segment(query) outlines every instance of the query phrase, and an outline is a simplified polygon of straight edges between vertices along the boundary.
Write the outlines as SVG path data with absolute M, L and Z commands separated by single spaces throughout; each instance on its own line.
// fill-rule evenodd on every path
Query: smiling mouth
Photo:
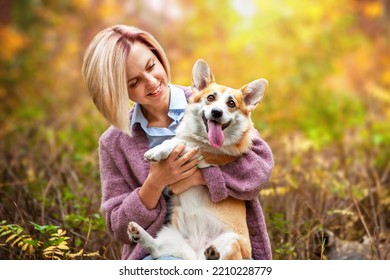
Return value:
M 146 95 L 149 96 L 154 96 L 161 92 L 162 88 L 162 84 L 160 83 L 154 91 Z
M 209 122 L 210 122 L 216 125 L 221 125 L 221 129 L 223 130 L 227 128 L 231 123 L 231 120 L 224 124 L 222 124 L 219 122 L 215 120 L 208 120 L 206 117 L 204 111 L 202 114 L 202 119 L 204 123 L 206 130 L 207 134 L 209 131 Z
M 225 137 L 223 131 L 225 129 L 230 125 L 231 121 L 231 120 L 224 124 L 222 124 L 219 122 L 215 120 L 208 120 L 203 111 L 202 115 L 202 119 L 205 125 L 208 136 L 209 141 L 212 148 L 217 149 L 221 148 L 223 146 Z

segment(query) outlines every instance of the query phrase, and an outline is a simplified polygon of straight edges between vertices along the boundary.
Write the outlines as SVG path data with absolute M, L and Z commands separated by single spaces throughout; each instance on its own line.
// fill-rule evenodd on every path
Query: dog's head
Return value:
M 268 83 L 266 79 L 258 79 L 244 86 L 239 89 L 235 89 L 216 84 L 214 76 L 208 64 L 204 60 L 198 59 L 193 68 L 193 86 L 192 84 L 193 95 L 191 101 L 193 108 L 193 112 L 202 119 L 203 127 L 199 129 L 201 133 L 208 137 L 210 144 L 213 148 L 221 148 L 222 146 L 235 145 L 242 140 L 243 135 L 251 129 L 253 124 L 250 118 L 250 114 L 261 101 L 265 95 Z

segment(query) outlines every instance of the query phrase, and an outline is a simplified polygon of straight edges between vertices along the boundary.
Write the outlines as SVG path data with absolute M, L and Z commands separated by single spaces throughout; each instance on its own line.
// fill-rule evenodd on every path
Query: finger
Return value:
M 176 160 L 179 156 L 184 150 L 185 149 L 185 145 L 184 144 L 180 144 L 176 146 L 171 153 L 168 158 Z
M 179 163 L 182 164 L 183 164 L 187 162 L 193 158 L 199 151 L 199 147 L 195 147 L 195 148 L 186 153 L 180 157 Z
M 191 168 L 186 171 L 184 171 L 181 175 L 182 179 L 186 178 L 192 175 L 196 172 L 198 168 L 195 166 Z
M 182 173 L 194 167 L 197 167 L 197 165 L 199 162 L 198 158 L 195 158 L 187 162 L 180 167 L 181 173 Z

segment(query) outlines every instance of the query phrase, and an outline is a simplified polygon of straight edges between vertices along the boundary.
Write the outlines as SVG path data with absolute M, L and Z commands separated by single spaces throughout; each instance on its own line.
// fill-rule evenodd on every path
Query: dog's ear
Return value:
M 256 106 L 260 103 L 265 95 L 268 85 L 268 81 L 264 79 L 258 79 L 246 85 L 239 89 L 242 91 L 244 97 L 244 101 L 247 107 L 250 111 L 254 110 Z
M 193 85 L 193 89 L 200 91 L 207 87 L 210 83 L 214 83 L 215 79 L 213 74 L 209 66 L 206 61 L 202 59 L 198 59 L 194 65 L 193 68 L 192 73 Z

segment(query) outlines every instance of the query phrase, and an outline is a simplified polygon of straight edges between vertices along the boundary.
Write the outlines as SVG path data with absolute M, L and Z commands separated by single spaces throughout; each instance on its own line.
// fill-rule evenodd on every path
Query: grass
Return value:
M 268 188 L 261 192 L 262 204 L 265 210 L 268 227 L 274 250 L 274 258 L 279 259 L 314 259 L 318 257 L 318 245 L 313 244 L 313 238 L 319 230 L 330 230 L 340 239 L 350 241 L 360 241 L 367 236 L 373 251 L 365 257 L 371 259 L 380 259 L 389 258 L 386 252 L 381 254 L 383 244 L 389 244 L 389 200 L 390 166 L 389 161 L 384 168 L 376 167 L 383 147 L 375 147 L 362 143 L 355 143 L 345 140 L 339 144 L 317 150 L 308 140 L 300 136 L 289 136 L 280 142 L 273 145 L 275 154 L 276 165 L 273 177 Z
M 100 184 L 98 168 L 97 145 L 98 137 L 106 125 L 99 116 L 87 110 L 81 114 L 89 115 L 89 119 L 76 122 L 77 117 L 69 118 L 65 125 L 51 124 L 48 118 L 22 118 L 18 125 L 4 131 L 0 143 L 0 165 L 1 169 L 0 188 L 0 216 L 5 226 L 19 227 L 19 233 L 47 246 L 30 254 L 23 244 L 11 246 L 16 237 L 10 240 L 10 234 L 0 236 L 0 259 L 11 259 L 74 258 L 79 259 L 120 259 L 120 246 L 107 235 L 103 218 L 99 211 L 100 205 Z M 378 259 L 389 259 L 387 252 L 381 253 L 380 247 L 389 241 L 390 212 L 390 164 L 384 160 L 385 145 L 372 143 L 370 139 L 345 135 L 341 142 L 319 147 L 300 133 L 289 133 L 281 137 L 274 137 L 269 132 L 265 138 L 272 148 L 276 163 L 273 175 L 269 183 L 260 193 L 275 259 L 309 259 L 322 258 L 318 254 L 318 244 L 313 243 L 313 237 L 318 230 L 331 230 L 338 238 L 349 241 L 358 241 L 367 236 L 372 249 L 367 258 Z M 66 254 L 46 255 L 42 251 L 49 246 L 48 242 L 59 229 L 66 240 Z M 49 235 L 43 235 L 37 227 L 55 227 Z
M 271 146 L 275 159 L 274 174 L 260 194 L 275 259 L 320 259 L 345 256 L 347 252 L 340 247 L 335 254 L 330 254 L 331 234 L 336 237 L 340 245 L 365 245 L 365 258 L 390 259 L 388 252 L 390 221 L 390 122 L 388 29 L 389 11 L 386 1 L 357 1 L 352 5 L 341 5 L 341 1 L 330 0 L 314 7 L 309 13 L 288 0 L 282 10 L 279 3 L 260 5 L 256 13 L 263 14 L 248 20 L 242 28 L 225 20 L 227 14 L 236 14 L 227 5 L 214 11 L 207 24 L 218 28 L 202 29 L 205 14 L 212 6 L 193 5 L 190 15 L 170 20 L 164 16 L 152 22 L 145 22 L 144 15 L 156 15 L 147 4 L 139 6 L 145 12 L 140 14 L 123 9 L 123 2 L 108 1 L 99 3 L 84 1 L 57 2 L 37 1 L 6 1 L 10 5 L 4 5 L 4 25 L 0 30 L 2 45 L 0 59 L 0 259 L 74 258 L 79 259 L 120 259 L 120 245 L 110 239 L 105 228 L 104 219 L 99 211 L 101 190 L 99 176 L 97 149 L 98 138 L 107 125 L 92 104 L 80 75 L 83 53 L 93 34 L 111 22 L 122 18 L 124 23 L 146 28 L 161 41 L 172 63 L 172 75 L 179 84 L 190 84 L 190 69 L 197 58 L 202 57 L 208 60 L 219 82 L 243 84 L 261 75 L 270 80 L 269 94 L 253 118 L 262 135 Z M 166 23 L 173 32 L 164 32 Z

